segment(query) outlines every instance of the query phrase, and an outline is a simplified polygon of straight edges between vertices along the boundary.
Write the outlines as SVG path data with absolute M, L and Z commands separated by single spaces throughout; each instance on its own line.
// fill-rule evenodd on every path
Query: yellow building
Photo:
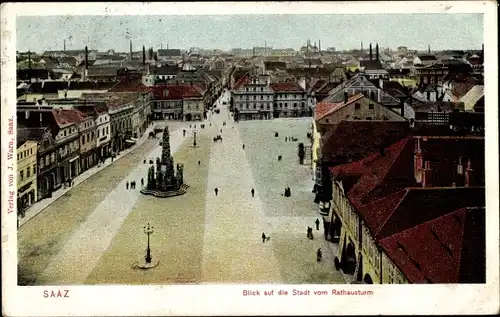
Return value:
M 390 81 L 398 82 L 399 83 L 403 86 L 409 87 L 411 88 L 415 88 L 418 86 L 418 82 L 416 79 L 408 78 L 402 78 L 399 77 L 395 78 L 391 78 Z
M 312 158 L 312 169 L 314 177 L 316 178 L 316 174 L 317 160 L 319 159 L 320 153 L 320 143 L 321 135 L 319 131 L 318 132 L 316 122 L 313 118 L 312 123 L 312 144 L 311 148 Z
M 24 215 L 24 211 L 31 205 L 36 202 L 37 198 L 37 141 L 33 140 L 27 140 L 18 136 L 17 159 L 17 175 L 18 207 L 17 205 L 18 214 Z

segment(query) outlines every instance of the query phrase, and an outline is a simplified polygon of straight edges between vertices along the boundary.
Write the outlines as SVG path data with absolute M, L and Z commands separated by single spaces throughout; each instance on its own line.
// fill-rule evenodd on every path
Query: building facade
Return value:
M 273 115 L 274 118 L 287 117 L 297 117 L 312 116 L 312 110 L 309 106 L 307 94 L 297 83 L 291 82 L 289 83 L 280 83 L 270 84 L 271 88 L 274 92 Z
M 17 180 L 17 204 L 18 214 L 23 215 L 25 210 L 31 205 L 37 201 L 37 140 L 27 140 L 21 139 L 17 148 L 17 169 L 18 173 Z
M 269 78 L 262 76 L 254 76 L 247 78 L 244 84 L 238 85 L 232 93 L 234 111 L 237 113 L 235 119 L 239 120 L 258 119 L 272 119 L 274 110 L 273 107 L 274 95 L 274 91 L 269 84 Z

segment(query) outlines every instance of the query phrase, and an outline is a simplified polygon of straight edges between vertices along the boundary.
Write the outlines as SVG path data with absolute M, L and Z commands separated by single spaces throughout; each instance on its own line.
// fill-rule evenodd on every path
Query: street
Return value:
M 318 216 L 312 193 L 311 169 L 309 165 L 298 165 L 297 145 L 300 141 L 307 145 L 306 131 L 310 124 L 310 118 L 242 122 L 234 123 L 222 101 L 229 98 L 228 92 L 216 102 L 221 113 L 209 115 L 204 130 L 198 124 L 183 137 L 182 129 L 193 123 L 184 123 L 169 131 L 174 164 L 184 164 L 184 180 L 190 186 L 185 195 L 164 199 L 141 195 L 138 187 L 134 190 L 126 189 L 126 181 L 146 179 L 148 164 L 143 164 L 143 159 L 162 155 L 158 140 L 149 140 L 115 163 L 105 168 L 75 187 L 19 229 L 19 285 L 81 284 L 108 284 L 113 283 L 136 284 L 265 283 L 344 283 L 342 275 L 335 270 L 331 253 L 319 230 L 314 229 L 315 240 L 306 239 L 307 226 L 315 227 L 314 222 Z M 153 260 L 160 260 L 158 267 L 148 270 L 134 269 L 134 265 L 144 257 L 147 238 L 143 229 L 149 222 L 152 226 L 151 247 Z M 316 263 L 316 251 L 322 247 L 324 257 L 322 262 Z M 284 136 L 298 137 L 298 142 L 284 142 Z M 285 186 L 291 187 L 291 197 L 282 196 Z M 197 147 L 193 147 L 193 131 L 197 132 Z M 219 133 L 223 142 L 212 142 Z M 271 239 L 262 243 L 262 232 Z M 251 188 L 255 188 L 255 197 L 251 195 Z M 218 196 L 214 192 L 215 187 L 219 189 Z M 282 155 L 282 161 L 277 160 L 278 155 Z M 274 137 L 275 130 L 280 136 Z

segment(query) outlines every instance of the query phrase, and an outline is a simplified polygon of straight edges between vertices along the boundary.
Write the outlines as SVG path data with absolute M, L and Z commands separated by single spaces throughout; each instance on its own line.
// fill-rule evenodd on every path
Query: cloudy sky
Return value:
M 62 50 L 65 38 L 68 49 L 80 49 L 87 45 L 91 49 L 105 50 L 112 48 L 118 51 L 128 51 L 128 40 L 132 39 L 134 52 L 141 50 L 142 46 L 159 48 L 163 47 L 187 49 L 192 47 L 229 49 L 234 48 L 248 48 L 267 45 L 276 48 L 291 48 L 298 49 L 309 37 L 312 42 L 321 40 L 321 48 L 334 47 L 338 50 L 354 48 L 359 48 L 362 41 L 366 49 L 371 41 L 374 45 L 377 41 L 380 46 L 394 48 L 401 46 L 422 50 L 430 44 L 431 50 L 448 49 L 480 49 L 483 42 L 483 14 L 451 14 L 382 14 L 274 15 L 239 15 L 143 16 L 32 16 L 18 17 L 16 22 L 17 32 L 16 50 L 27 51 Z

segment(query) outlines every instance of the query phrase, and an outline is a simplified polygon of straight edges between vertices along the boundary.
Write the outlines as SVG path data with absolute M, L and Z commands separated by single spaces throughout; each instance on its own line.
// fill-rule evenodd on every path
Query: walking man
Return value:
M 198 165 L 202 164 L 201 163 L 200 159 L 198 162 Z
M 251 190 L 251 194 L 253 198 L 254 196 L 255 191 L 253 187 Z
M 218 188 L 215 188 L 214 190 L 215 192 L 216 197 L 218 194 Z
M 128 191 L 129 187 L 129 183 L 127 180 L 126 184 L 126 188 Z
M 322 257 L 322 252 L 320 247 L 317 251 L 317 262 L 320 262 Z
M 319 226 L 320 222 L 319 219 L 316 219 L 315 223 L 316 225 L 317 230 L 319 230 Z
M 145 179 L 141 178 L 141 186 L 144 186 L 144 180 Z
M 266 236 L 264 232 L 263 231 L 262 236 L 263 244 L 266 240 Z
M 243 151 L 245 149 L 245 145 L 243 143 L 242 147 Z

